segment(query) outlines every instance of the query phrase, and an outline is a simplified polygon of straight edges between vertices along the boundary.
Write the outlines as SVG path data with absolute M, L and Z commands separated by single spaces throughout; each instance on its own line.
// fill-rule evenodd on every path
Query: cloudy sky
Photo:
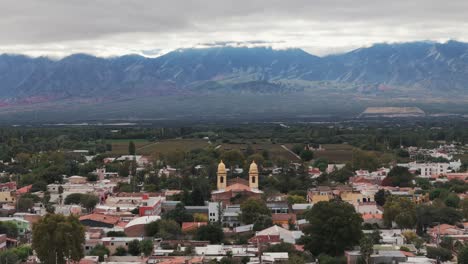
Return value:
M 93 0 L 0 0 L 0 53 L 19 53 L 35 56 L 43 55 L 59 57 L 73 53 L 82 52 L 102 56 L 110 56 L 134 53 L 152 56 L 178 48 L 199 47 L 228 43 L 232 45 L 266 45 L 278 48 L 299 47 L 311 53 L 321 55 L 345 51 L 379 42 L 400 42 L 420 40 L 445 41 L 449 39 L 468 41 L 468 0 L 274 0 Z

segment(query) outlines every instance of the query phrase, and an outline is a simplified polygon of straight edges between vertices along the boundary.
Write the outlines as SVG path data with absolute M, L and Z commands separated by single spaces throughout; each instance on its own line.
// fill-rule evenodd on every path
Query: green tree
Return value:
M 115 252 L 114 255 L 117 256 L 125 256 L 127 255 L 127 251 L 124 247 L 120 246 L 118 247 L 117 247 Z
M 165 213 L 163 216 L 164 219 L 171 219 L 175 221 L 180 225 L 184 222 L 189 222 L 193 221 L 193 216 L 186 211 L 184 204 L 180 203 L 178 203 L 174 209 Z
M 141 251 L 140 246 L 140 241 L 136 239 L 134 239 L 128 243 L 128 253 L 134 256 L 136 256 L 140 255 Z
M 375 154 L 371 152 L 367 152 L 355 149 L 353 152 L 352 159 L 351 163 L 353 170 L 364 169 L 372 171 L 376 170 L 379 166 L 380 165 L 377 158 Z
M 10 250 L 6 250 L 8 251 L 0 252 L 0 264 L 5 264 L 18 263 L 19 259 L 17 255 L 12 251 Z
M 109 256 L 110 252 L 108 248 L 101 244 L 97 244 L 90 252 L 89 255 L 92 256 L 97 256 L 99 257 L 99 261 L 104 261 L 104 257 L 105 255 Z
M 33 199 L 29 198 L 26 198 L 20 197 L 17 202 L 17 208 L 19 212 L 27 212 L 34 206 L 34 202 Z
M 444 202 L 446 206 L 452 207 L 457 209 L 460 203 L 460 199 L 457 194 L 453 193 L 450 193 L 447 197 Z
M 381 189 L 375 193 L 374 198 L 375 202 L 380 206 L 384 206 L 387 197 L 391 195 L 390 194 L 389 192 L 382 189 Z
M 313 159 L 314 155 L 313 151 L 307 149 L 306 151 L 306 149 L 301 151 L 299 157 L 300 155 L 300 158 L 304 161 L 309 161 Z
M 458 261 L 457 263 L 461 264 L 465 264 L 468 263 L 468 247 L 465 246 L 462 250 L 460 250 L 457 257 Z
M 413 185 L 412 180 L 413 182 L 414 176 L 413 174 L 409 172 L 408 168 L 404 167 L 396 166 L 391 169 L 386 178 L 382 183 L 383 186 L 385 181 L 387 184 L 384 185 L 388 185 L 402 187 L 409 187 Z
M 361 226 L 363 221 L 361 216 L 355 210 L 353 206 L 347 203 L 339 201 L 331 201 L 329 202 L 320 202 L 316 204 L 310 209 L 305 212 L 305 218 L 309 221 L 310 225 L 304 230 L 305 234 L 305 248 L 317 256 L 318 254 L 323 253 L 329 254 L 337 256 L 343 254 L 345 250 L 359 244 L 362 234 Z
M 370 263 L 370 256 L 372 255 L 373 251 L 373 242 L 371 238 L 369 236 L 365 235 L 366 236 L 363 236 L 359 243 L 360 248 L 360 252 L 366 264 Z
M 85 235 L 84 228 L 76 217 L 72 216 L 66 217 L 62 215 L 48 214 L 33 226 L 32 238 L 32 246 L 41 262 L 55 264 L 65 264 L 67 258 L 74 261 L 78 261 L 84 256 L 83 247 L 85 240 Z
M 0 234 L 5 234 L 10 238 L 17 238 L 18 234 L 18 228 L 16 224 L 11 221 L 7 221 L 3 222 L 0 222 Z
M 129 155 L 136 155 L 136 150 L 135 143 L 132 141 L 130 141 L 128 147 L 128 151 Z
M 155 221 L 147 224 L 145 227 L 146 236 L 153 237 L 157 237 L 165 239 L 177 239 L 181 234 L 181 229 L 179 224 L 173 220 L 163 219 L 161 220 Z
M 434 247 L 427 247 L 427 257 L 429 258 L 436 259 L 443 262 L 448 261 L 452 259 L 452 252 L 449 250 L 444 248 L 438 247 L 440 248 Z
M 239 165 L 243 164 L 244 160 L 245 159 L 243 154 L 240 151 L 236 150 L 231 150 L 223 153 L 222 152 L 221 158 L 226 164 L 226 166 L 230 166 Z
M 384 222 L 386 226 L 391 227 L 394 221 L 400 228 L 412 228 L 416 225 L 417 221 L 416 211 L 415 204 L 410 200 L 406 198 L 390 196 L 387 200 L 384 206 Z
M 288 195 L 287 200 L 290 205 L 298 203 L 307 203 L 307 201 L 305 197 L 298 195 Z
M 215 224 L 210 224 L 203 226 L 199 227 L 197 231 L 195 236 L 197 240 L 208 241 L 210 241 L 210 243 L 219 243 L 223 240 L 224 236 L 224 233 L 222 229 L 219 225 Z
M 146 256 L 152 255 L 150 254 L 152 253 L 154 246 L 153 241 L 148 239 L 145 239 L 140 242 L 140 249 L 142 253 Z
M 271 212 L 263 201 L 258 199 L 252 198 L 250 198 L 246 200 L 246 201 L 242 203 L 240 207 L 241 211 L 241 219 L 243 223 L 248 224 L 253 224 L 257 218 L 261 215 L 265 215 L 270 216 Z

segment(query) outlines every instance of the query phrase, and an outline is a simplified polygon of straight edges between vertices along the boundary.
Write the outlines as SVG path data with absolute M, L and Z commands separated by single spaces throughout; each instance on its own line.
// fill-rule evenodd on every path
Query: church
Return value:
M 249 169 L 249 179 L 248 181 L 244 179 L 237 177 L 228 181 L 227 174 L 225 165 L 222 160 L 218 165 L 217 176 L 217 190 L 212 192 L 212 200 L 215 202 L 223 202 L 224 205 L 228 205 L 232 203 L 231 200 L 234 198 L 239 196 L 251 198 L 252 197 L 260 199 L 263 192 L 258 189 L 259 179 L 258 165 L 253 160 Z

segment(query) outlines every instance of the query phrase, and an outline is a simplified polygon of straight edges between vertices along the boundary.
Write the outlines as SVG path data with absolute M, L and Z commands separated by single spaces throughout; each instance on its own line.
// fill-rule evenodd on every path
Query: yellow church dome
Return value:
M 221 160 L 219 164 L 218 165 L 218 173 L 226 173 L 226 169 L 225 165 L 222 160 Z
M 251 165 L 250 163 L 249 173 L 258 173 L 258 167 L 256 163 L 254 162 L 256 161 L 252 161 Z

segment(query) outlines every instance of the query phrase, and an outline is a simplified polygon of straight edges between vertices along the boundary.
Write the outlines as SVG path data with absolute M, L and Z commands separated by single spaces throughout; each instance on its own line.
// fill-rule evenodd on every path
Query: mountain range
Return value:
M 302 94 L 310 92 L 325 97 L 335 94 L 343 94 L 354 98 L 368 96 L 391 98 L 413 97 L 418 96 L 426 98 L 443 98 L 458 94 L 464 98 L 468 93 L 468 43 L 453 41 L 441 43 L 427 41 L 393 44 L 376 44 L 370 47 L 357 49 L 347 53 L 330 55 L 322 57 L 312 55 L 300 49 L 286 49 L 227 47 L 196 49 L 179 49 L 156 58 L 150 58 L 134 55 L 109 58 L 101 58 L 84 54 L 76 54 L 57 60 L 50 59 L 45 57 L 33 58 L 21 55 L 0 54 L 0 112 L 23 111 L 18 106 L 51 106 L 65 102 L 82 102 L 92 104 L 142 98 L 188 98 L 201 95 L 214 96 L 225 94 L 241 94 L 284 95 L 302 97 Z

